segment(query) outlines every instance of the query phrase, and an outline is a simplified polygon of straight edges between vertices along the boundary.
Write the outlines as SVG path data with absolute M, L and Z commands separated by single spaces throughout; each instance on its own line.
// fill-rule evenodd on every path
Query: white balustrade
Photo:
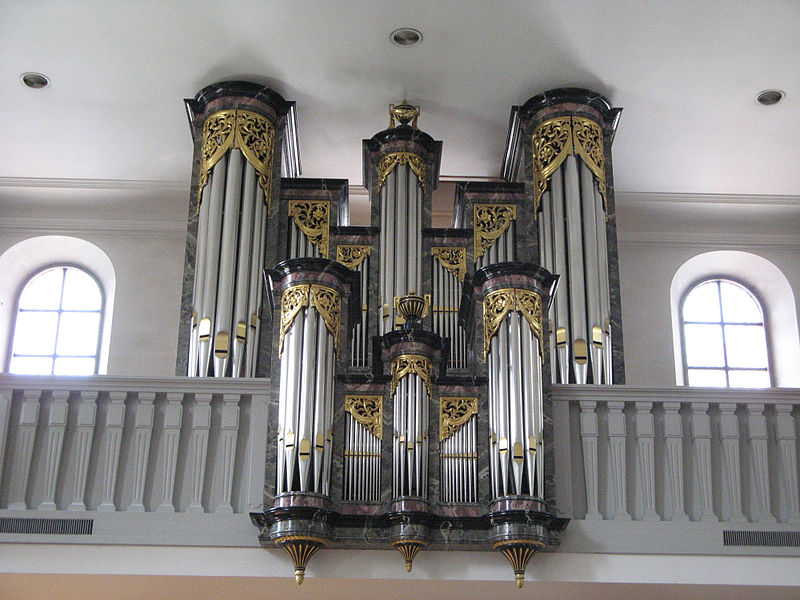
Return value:
M 190 378 L 37 377 L 0 375 L 0 510 L 87 511 L 244 513 L 262 508 L 263 498 L 268 381 L 251 379 L 221 380 Z
M 554 430 L 570 435 L 569 444 L 559 443 L 555 449 L 567 448 L 572 462 L 557 461 L 580 469 L 580 473 L 555 475 L 583 485 L 567 484 L 573 519 L 598 520 L 720 521 L 734 524 L 751 522 L 768 524 L 800 522 L 800 505 L 798 501 L 797 420 L 800 415 L 800 389 L 728 390 L 697 388 L 649 389 L 641 388 L 555 385 L 551 395 L 557 406 L 566 402 L 570 410 L 553 410 L 557 420 L 573 415 L 568 424 L 555 423 Z M 561 503 L 560 508 L 569 514 L 570 508 Z

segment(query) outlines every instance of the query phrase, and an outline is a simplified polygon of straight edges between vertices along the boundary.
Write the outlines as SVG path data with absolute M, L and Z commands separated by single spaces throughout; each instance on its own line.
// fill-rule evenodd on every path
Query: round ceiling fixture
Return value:
M 49 78 L 41 73 L 31 72 L 25 72 L 20 77 L 21 82 L 26 86 L 33 89 L 40 89 L 48 86 L 50 82 Z
M 421 32 L 412 28 L 400 28 L 391 33 L 390 38 L 393 43 L 400 46 L 411 46 L 419 44 L 422 41 L 423 37 Z
M 759 93 L 756 98 L 757 102 L 765 106 L 773 105 L 779 102 L 785 95 L 782 91 L 778 90 L 770 89 L 772 90 L 766 90 Z

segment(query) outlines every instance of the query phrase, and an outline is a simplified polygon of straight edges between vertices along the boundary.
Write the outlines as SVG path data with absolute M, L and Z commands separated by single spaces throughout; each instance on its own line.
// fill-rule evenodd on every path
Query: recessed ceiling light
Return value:
M 774 90 L 766 90 L 759 93 L 756 98 L 757 102 L 763 105 L 768 106 L 773 105 L 777 103 L 783 98 L 785 94 L 781 91 L 772 89 Z
M 20 77 L 21 82 L 26 86 L 33 89 L 40 89 L 48 86 L 50 82 L 49 78 L 41 73 L 31 72 L 25 72 Z
M 412 28 L 400 28 L 391 33 L 390 38 L 393 43 L 400 46 L 410 46 L 418 44 L 422 41 L 423 37 L 421 32 Z

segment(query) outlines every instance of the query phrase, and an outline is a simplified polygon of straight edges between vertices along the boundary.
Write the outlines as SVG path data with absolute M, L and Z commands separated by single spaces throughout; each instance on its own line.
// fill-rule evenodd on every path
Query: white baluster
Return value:
M 231 503 L 233 476 L 236 454 L 236 448 L 239 426 L 239 404 L 240 394 L 223 394 L 223 400 L 220 439 L 220 448 L 222 452 L 221 491 L 221 500 L 215 511 L 216 513 L 233 514 L 233 509 Z
M 110 401 L 107 408 L 105 425 L 106 433 L 106 443 L 104 457 L 103 489 L 104 493 L 103 499 L 97 510 L 103 512 L 113 512 L 117 510 L 114 500 L 122 436 L 124 424 L 126 392 L 115 392 L 108 393 Z
M 57 390 L 52 392 L 52 403 L 50 407 L 48 420 L 47 443 L 45 469 L 44 497 L 38 508 L 40 510 L 56 510 L 55 497 L 55 490 L 59 472 L 65 431 L 67 420 L 69 391 Z
M 598 472 L 597 463 L 598 441 L 598 418 L 595 411 L 596 401 L 580 401 L 581 410 L 580 421 L 586 493 L 587 511 L 584 519 L 591 521 L 603 520 L 598 508 Z
M 17 447 L 14 453 L 15 460 L 13 461 L 8 510 L 27 510 L 26 499 L 32 454 L 40 408 L 39 404 L 40 392 L 33 390 L 24 390 L 23 395 L 23 400 L 20 412 Z
M 642 519 L 646 521 L 659 521 L 660 517 L 655 510 L 655 485 L 654 462 L 654 439 L 655 435 L 654 418 L 652 411 L 653 402 L 636 402 L 636 416 L 635 416 L 637 440 L 637 460 L 642 497 L 644 508 Z
M 141 392 L 138 394 L 139 402 L 135 415 L 133 444 L 134 448 L 134 479 L 132 501 L 128 508 L 128 512 L 144 512 L 145 508 L 143 503 L 144 489 L 146 480 L 154 415 L 154 409 L 153 402 L 155 397 L 155 393 Z
M 676 402 L 664 402 L 664 429 L 666 445 L 666 460 L 668 495 L 672 502 L 672 521 L 684 522 L 689 520 L 684 508 L 684 484 L 683 480 L 684 474 L 682 445 L 683 433 L 681 418 L 679 413 L 680 403 Z
M 86 484 L 96 419 L 97 408 L 96 401 L 98 392 L 81 392 L 81 399 L 78 409 L 75 459 L 74 486 L 74 499 L 68 507 L 70 511 L 86 511 L 85 500 Z
M 787 523 L 800 523 L 800 500 L 798 496 L 798 484 L 795 423 L 792 414 L 792 404 L 777 404 L 775 408 L 776 412 L 776 435 L 780 456 L 780 462 L 781 466 L 780 473 L 782 488 L 786 497 Z
M 733 522 L 748 522 L 742 511 L 741 479 L 739 446 L 740 436 L 738 418 L 735 413 L 736 403 L 720 403 L 720 432 L 722 444 L 723 473 L 730 504 L 730 513 L 728 521 Z
M 0 390 L 0 484 L 2 484 L 4 471 L 4 459 L 6 452 L 6 444 L 11 408 L 12 394 L 11 390 Z
M 625 446 L 626 436 L 626 430 L 625 415 L 623 414 L 624 402 L 620 401 L 608 401 L 609 450 L 611 467 L 611 485 L 615 498 L 615 507 L 614 520 L 630 520 L 631 518 L 627 511 L 626 483 L 626 450 Z
M 764 403 L 752 403 L 747 406 L 748 420 L 748 430 L 752 454 L 752 465 L 759 507 L 758 519 L 753 514 L 753 520 L 759 522 L 774 523 L 777 519 L 771 514 L 770 497 L 769 468 L 766 416 L 764 414 Z
M 697 489 L 700 500 L 701 510 L 700 521 L 717 521 L 718 519 L 713 511 L 713 502 L 710 458 L 711 448 L 711 440 L 710 419 L 708 413 L 708 403 L 692 403 L 691 408 L 692 432 L 694 448 L 695 472 L 697 483 Z
M 178 451 L 183 412 L 182 404 L 183 393 L 177 392 L 167 393 L 167 403 L 164 409 L 163 455 L 162 459 L 163 463 L 162 498 L 160 505 L 156 508 L 156 512 L 175 512 L 173 500 Z
M 186 512 L 193 513 L 200 513 L 205 512 L 202 502 L 202 498 L 206 464 L 208 439 L 211 421 L 211 394 L 196 394 L 196 404 L 194 408 L 192 424 L 192 437 L 190 445 L 190 458 L 192 466 L 191 489 L 191 502 Z

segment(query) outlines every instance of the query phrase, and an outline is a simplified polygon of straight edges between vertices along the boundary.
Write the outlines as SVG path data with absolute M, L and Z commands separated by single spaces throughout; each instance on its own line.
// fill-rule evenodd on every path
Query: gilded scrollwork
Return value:
M 442 397 L 440 400 L 440 423 L 439 440 L 443 441 L 450 437 L 469 421 L 472 416 L 478 413 L 478 397 Z
M 222 110 L 209 116 L 204 122 L 201 146 L 201 164 L 198 193 L 198 207 L 202 196 L 202 191 L 208 181 L 209 174 L 218 161 L 232 148 L 239 148 L 246 159 L 258 175 L 259 184 L 265 194 L 265 200 L 269 207 L 271 186 L 275 129 L 272 123 L 265 117 L 254 112 L 239 110 Z
M 581 117 L 573 117 L 573 143 L 576 153 L 580 155 L 597 179 L 599 190 L 603 198 L 604 208 L 607 206 L 605 197 L 606 187 L 604 158 L 603 132 L 600 125 L 589 119 Z
M 347 395 L 345 398 L 344 410 L 352 415 L 353 418 L 378 439 L 382 439 L 382 396 L 373 396 Z
M 431 252 L 432 256 L 436 257 L 443 268 L 449 272 L 463 283 L 466 272 L 466 251 L 464 248 L 448 247 L 432 247 Z
M 426 190 L 427 167 L 421 156 L 408 152 L 395 152 L 382 157 L 377 164 L 378 181 L 377 188 L 379 192 L 382 187 L 386 179 L 391 172 L 397 165 L 408 164 L 412 171 L 417 177 L 424 194 Z
M 516 205 L 504 204 L 475 204 L 473 208 L 474 244 L 474 258 L 476 262 L 502 235 L 510 226 L 517 216 Z
M 577 154 L 581 157 L 597 179 L 598 186 L 605 206 L 606 201 L 605 194 L 606 182 L 604 160 L 603 131 L 599 124 L 589 118 L 574 116 L 566 116 L 548 120 L 537 126 L 532 135 L 534 202 L 534 214 L 538 213 L 542 196 L 547 189 L 548 183 L 552 175 L 569 154 Z
M 297 314 L 305 307 L 309 305 L 310 284 L 303 285 L 297 285 L 287 289 L 283 293 L 281 299 L 281 325 L 279 343 L 279 357 L 282 357 L 284 341 L 285 336 L 291 328 Z
M 322 257 L 328 258 L 330 222 L 330 201 L 323 201 L 291 200 L 288 204 L 288 214 L 297 226 L 319 250 Z
M 341 295 L 335 290 L 326 286 L 316 285 L 312 285 L 310 303 L 318 312 L 322 317 L 328 330 L 333 337 L 334 349 L 337 356 L 339 351 L 339 332 L 341 309 Z
M 484 311 L 484 362 L 486 361 L 489 353 L 491 341 L 508 313 L 512 310 L 520 311 L 539 342 L 539 353 L 541 358 L 542 352 L 542 304 L 540 296 L 535 291 L 515 288 L 505 288 L 491 292 L 484 297 L 483 305 Z
M 346 266 L 351 269 L 354 269 L 360 265 L 371 252 L 371 247 L 368 245 L 337 245 L 336 261 Z
M 431 360 L 427 357 L 413 354 L 399 355 L 392 361 L 391 372 L 391 395 L 394 395 L 397 385 L 402 378 L 412 373 L 417 375 L 424 381 L 429 398 L 433 397 L 431 385 L 431 379 L 433 371 L 433 366 Z

